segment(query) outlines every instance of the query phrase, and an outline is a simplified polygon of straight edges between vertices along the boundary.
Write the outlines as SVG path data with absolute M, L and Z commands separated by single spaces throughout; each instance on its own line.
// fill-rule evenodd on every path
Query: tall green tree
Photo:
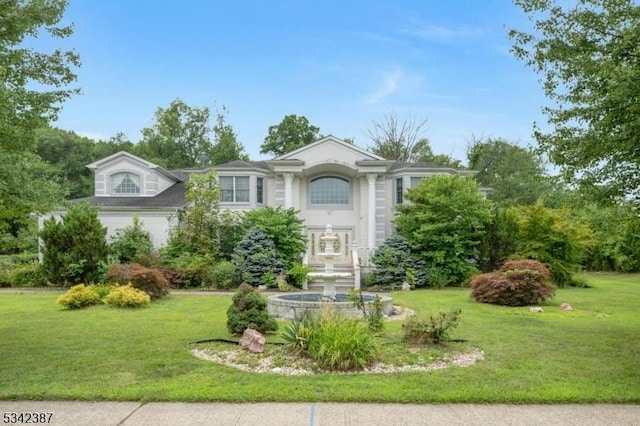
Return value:
M 210 111 L 208 107 L 191 107 L 180 99 L 174 99 L 167 108 L 159 107 L 155 113 L 155 122 L 152 127 L 142 129 L 143 137 L 137 148 L 138 153 L 148 160 L 157 164 L 173 168 L 182 168 L 193 167 L 199 164 L 203 156 L 211 152 L 210 127 L 209 123 Z
M 605 187 L 611 197 L 630 196 L 640 203 L 640 104 L 640 7 L 635 0 L 582 0 L 570 3 L 551 0 L 515 0 L 515 4 L 522 8 L 534 25 L 533 31 L 510 29 L 509 34 L 514 43 L 513 53 L 542 75 L 542 81 L 545 93 L 556 104 L 542 108 L 551 127 L 548 131 L 535 125 L 535 137 L 554 163 L 560 166 L 570 181 Z
M 550 191 L 551 183 L 544 170 L 544 164 L 540 156 L 532 149 L 520 147 L 516 144 L 500 138 L 490 139 L 475 139 L 470 143 L 467 152 L 469 167 L 477 172 L 475 177 L 479 184 L 491 188 L 488 198 L 502 205 L 531 205 Z
M 35 131 L 56 118 L 62 102 L 79 90 L 68 87 L 77 79 L 74 70 L 81 63 L 76 52 L 57 49 L 50 53 L 39 52 L 24 43 L 30 39 L 41 37 L 46 32 L 50 37 L 62 39 L 68 37 L 73 33 L 71 25 L 60 25 L 67 3 L 63 0 L 47 0 L 35 1 L 5 0 L 0 2 L 0 232 L 16 236 L 23 225 L 28 222 L 30 214 L 46 212 L 63 199 L 64 191 L 55 178 L 55 171 L 35 154 Z
M 93 195 L 94 189 L 94 177 L 92 171 L 85 166 L 96 159 L 94 154 L 95 142 L 90 139 L 80 136 L 73 132 L 47 127 L 37 130 L 37 152 L 43 160 L 56 168 L 61 179 L 67 188 L 69 198 L 78 198 Z
M 190 204 L 182 216 L 180 225 L 174 231 L 171 237 L 170 246 L 179 250 L 201 255 L 208 255 L 215 259 L 220 253 L 220 240 L 221 218 L 219 206 L 221 194 L 215 171 L 210 171 L 204 174 L 191 173 L 186 184 L 186 199 Z
M 491 221 L 491 203 L 483 198 L 478 189 L 478 184 L 471 178 L 458 175 L 437 175 L 422 180 L 418 185 L 409 189 L 404 197 L 412 203 L 397 205 L 398 215 L 395 220 L 399 234 L 407 239 L 413 255 L 425 261 L 432 275 L 437 274 L 444 284 L 461 284 L 478 269 L 471 261 L 478 257 L 479 244 L 485 231 L 485 226 Z
M 314 142 L 320 138 L 320 129 L 310 124 L 309 120 L 305 117 L 292 114 L 285 116 L 279 124 L 270 126 L 268 130 L 268 134 L 260 148 L 260 153 L 265 154 L 269 153 L 275 156 L 280 156 Z
M 81 64 L 76 52 L 57 49 L 50 53 L 38 52 L 22 44 L 29 39 L 40 37 L 44 31 L 54 38 L 67 38 L 74 32 L 71 25 L 59 26 L 68 2 L 64 0 L 3 0 L 0 5 L 0 149 L 8 151 L 21 151 L 28 150 L 34 146 L 34 132 L 56 118 L 63 101 L 79 90 L 67 87 L 77 79 L 73 69 Z
M 216 122 L 213 127 L 213 133 L 214 141 L 209 155 L 211 164 L 216 165 L 238 160 L 249 161 L 249 157 L 244 150 L 244 146 L 237 140 L 237 136 L 232 126 L 226 122 L 227 109 L 223 105 L 222 111 L 218 111 L 216 115 Z

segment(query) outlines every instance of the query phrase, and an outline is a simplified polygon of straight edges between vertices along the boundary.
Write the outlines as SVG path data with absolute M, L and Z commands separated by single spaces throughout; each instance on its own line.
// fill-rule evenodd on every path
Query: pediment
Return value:
M 307 166 L 323 163 L 339 162 L 343 164 L 351 164 L 355 166 L 356 162 L 365 161 L 379 161 L 385 159 L 333 136 L 328 136 L 315 142 L 283 155 L 272 160 L 275 162 L 286 160 L 296 160 L 301 161 Z

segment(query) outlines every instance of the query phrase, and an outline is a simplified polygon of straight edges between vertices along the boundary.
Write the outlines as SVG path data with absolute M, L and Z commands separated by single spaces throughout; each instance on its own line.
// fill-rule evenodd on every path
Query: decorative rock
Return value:
M 560 309 L 563 311 L 571 311 L 573 310 L 572 306 L 568 303 L 563 303 L 560 305 Z
M 530 312 L 540 313 L 544 312 L 544 311 L 542 307 L 531 307 L 530 310 Z
M 275 374 L 282 374 L 282 368 L 278 367 L 275 367 L 271 369 L 271 372 Z
M 405 281 L 402 285 L 402 291 L 410 291 L 411 289 L 411 287 L 409 283 Z
M 267 286 L 263 285 L 259 285 L 257 288 L 258 291 L 265 291 L 267 290 Z
M 402 307 L 395 305 L 394 305 L 392 309 L 391 315 L 399 315 L 401 314 L 403 310 Z
M 264 351 L 266 340 L 262 334 L 258 331 L 253 329 L 248 328 L 244 332 L 242 337 L 239 342 L 240 347 L 251 352 L 256 353 L 260 353 Z

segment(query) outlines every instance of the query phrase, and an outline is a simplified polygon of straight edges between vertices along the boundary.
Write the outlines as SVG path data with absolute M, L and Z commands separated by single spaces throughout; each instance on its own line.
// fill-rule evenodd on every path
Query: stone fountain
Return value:
M 270 314 L 278 318 L 295 320 L 299 320 L 308 314 L 319 314 L 324 307 L 329 304 L 338 311 L 346 315 L 357 316 L 362 314 L 349 299 L 348 294 L 336 292 L 336 279 L 352 277 L 351 273 L 334 271 L 334 263 L 341 255 L 334 252 L 334 243 L 338 238 L 333 232 L 331 225 L 327 225 L 324 236 L 320 238 L 324 250 L 317 254 L 324 262 L 324 271 L 312 272 L 307 275 L 312 278 L 319 278 L 323 280 L 323 293 L 311 292 L 288 293 L 273 295 L 267 298 L 267 307 Z M 384 314 L 390 315 L 393 309 L 392 298 L 385 295 L 381 297 Z M 375 299 L 375 295 L 364 293 L 363 298 L 366 305 L 372 304 Z
M 336 301 L 336 294 L 335 283 L 338 278 L 347 278 L 353 275 L 350 273 L 340 273 L 334 271 L 334 261 L 340 255 L 334 252 L 334 244 L 338 237 L 332 232 L 332 227 L 329 223 L 326 227 L 325 233 L 320 239 L 325 247 L 324 251 L 317 254 L 324 260 L 324 271 L 320 272 L 311 272 L 307 275 L 312 278 L 321 278 L 323 281 L 323 298 L 328 301 Z

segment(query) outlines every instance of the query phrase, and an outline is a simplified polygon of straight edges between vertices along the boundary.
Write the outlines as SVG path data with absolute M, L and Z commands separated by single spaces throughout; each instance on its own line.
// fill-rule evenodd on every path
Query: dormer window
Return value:
M 110 180 L 111 186 L 110 186 L 112 194 L 125 195 L 136 195 L 140 194 L 140 176 L 134 173 L 124 172 L 112 174 Z

